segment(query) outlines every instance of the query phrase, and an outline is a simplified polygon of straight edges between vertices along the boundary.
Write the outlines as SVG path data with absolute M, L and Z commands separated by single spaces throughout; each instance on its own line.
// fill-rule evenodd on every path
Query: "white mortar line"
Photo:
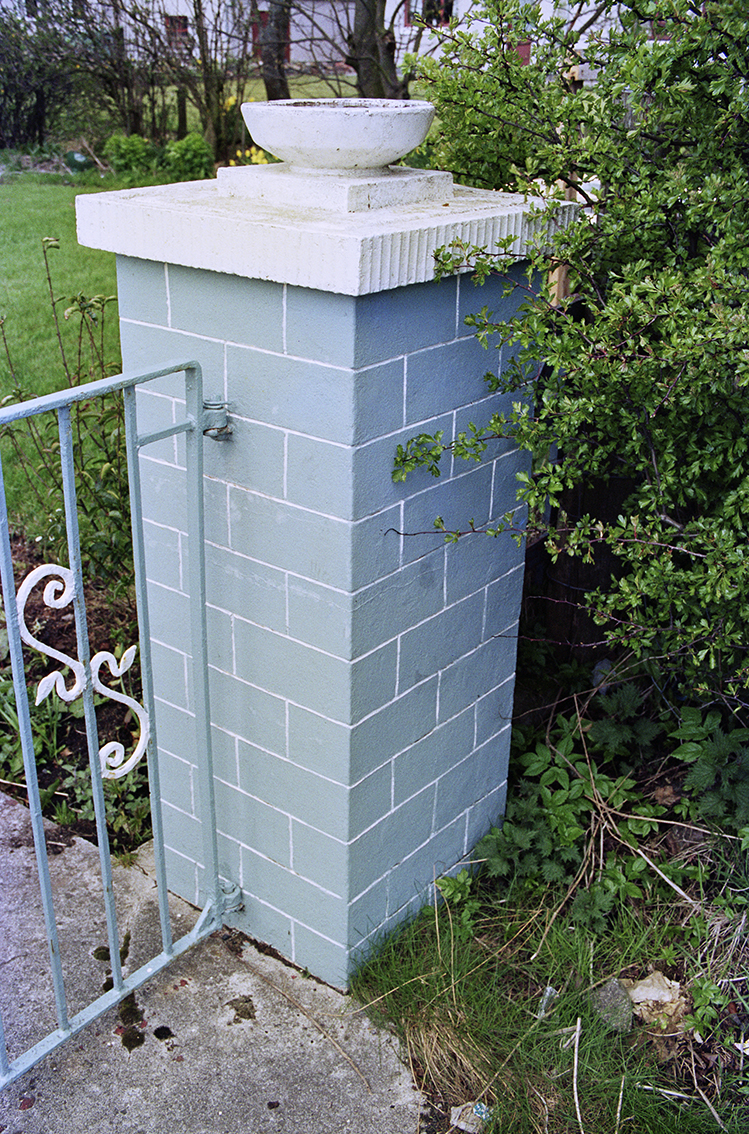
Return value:
M 255 848 L 240 842 L 240 847 L 266 862 L 270 863 L 289 874 L 291 874 L 300 879 L 321 893 L 329 896 L 337 900 L 344 900 L 344 896 L 333 891 L 329 890 L 317 883 L 312 879 L 300 874 L 297 870 L 283 865 L 276 860 L 260 852 Z M 299 924 L 306 924 L 300 921 Z M 288 914 L 286 916 L 292 916 Z
M 276 358 L 285 362 L 299 362 L 311 367 L 333 371 L 348 375 L 358 373 L 358 370 L 365 371 L 372 369 L 372 366 L 362 367 L 357 370 L 349 366 L 323 361 L 317 358 L 310 358 L 289 353 L 283 349 L 280 351 L 229 339 L 213 339 L 206 336 L 194 336 L 207 338 L 211 341 L 224 343 L 227 347 L 247 352 L 251 355 L 256 355 Z M 192 332 L 180 332 L 176 333 L 192 334 Z M 379 362 L 373 366 L 380 366 Z M 402 356 L 397 354 L 396 359 Z
M 284 764 L 306 774 L 314 777 L 324 783 L 343 788 L 349 792 L 349 787 L 345 782 L 336 780 L 330 776 L 325 775 L 296 762 L 287 756 L 280 753 L 276 753 L 261 747 L 242 737 L 237 737 L 254 747 Z M 272 805 L 251 791 L 241 788 L 237 788 L 244 794 L 264 804 L 280 814 L 287 815 L 296 819 L 304 825 L 316 830 L 321 830 L 302 820 L 291 811 Z M 322 831 L 319 833 L 328 834 L 328 832 Z
M 156 704 L 161 704 L 169 708 L 182 713 L 191 718 L 194 718 L 194 711 L 181 705 L 178 705 L 163 698 L 155 695 L 154 700 Z
M 327 942 L 332 945 L 348 954 L 348 950 L 345 944 L 327 936 L 319 931 L 319 928 L 315 928 L 306 924 L 298 918 L 292 918 L 293 923 L 306 930 L 321 940 Z M 341 896 L 334 895 L 336 898 Z M 292 916 L 287 914 L 286 916 Z
M 146 581 L 154 587 L 182 597 L 189 598 L 189 594 L 180 588 L 173 587 L 155 580 L 148 578 Z
M 166 299 L 167 317 L 167 327 L 171 329 L 171 321 L 172 317 L 171 308 L 170 280 L 169 275 L 169 265 L 166 261 L 164 264 L 164 275 Z
M 210 336 L 199 334 L 198 333 L 169 326 L 165 326 L 161 323 L 153 323 L 142 320 L 124 317 L 120 317 L 120 323 L 135 326 L 164 331 L 168 331 L 171 335 L 189 338 L 198 341 L 207 342 L 224 345 L 225 340 Z

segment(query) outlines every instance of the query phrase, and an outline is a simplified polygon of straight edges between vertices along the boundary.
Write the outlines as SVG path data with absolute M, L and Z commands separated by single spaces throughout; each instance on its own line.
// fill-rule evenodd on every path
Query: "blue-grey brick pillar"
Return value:
M 229 402 L 233 439 L 205 443 L 209 654 L 221 870 L 242 888 L 244 907 L 234 923 L 334 985 L 343 985 L 369 941 L 428 901 L 433 880 L 462 860 L 501 812 L 504 805 L 523 555 L 513 538 L 471 537 L 449 545 L 433 528 L 439 514 L 449 529 L 484 524 L 515 508 L 516 476 L 526 460 L 505 443 L 482 465 L 445 459 L 439 480 L 422 469 L 397 486 L 390 478 L 396 446 L 415 433 L 442 430 L 448 438 L 506 404 L 488 391 L 483 376 L 508 362 L 496 348 L 482 350 L 463 320 L 482 305 L 508 315 L 520 299 L 504 297 L 501 280 L 477 290 L 467 277 L 407 283 L 353 295 L 209 267 L 177 263 L 166 237 L 145 233 L 149 256 L 122 235 L 117 265 L 124 368 L 154 368 L 164 359 L 196 358 L 204 369 L 205 393 Z M 202 850 L 196 803 L 198 754 L 191 739 L 185 513 L 181 446 L 169 440 L 142 455 L 160 751 L 170 887 L 190 900 L 199 898 Z M 110 218 L 155 202 L 177 225 L 189 186 L 109 195 Z M 138 396 L 140 418 L 154 428 L 180 418 L 179 392 L 171 379 Z M 82 240 L 106 247 L 103 236 L 86 231 L 83 213 Z

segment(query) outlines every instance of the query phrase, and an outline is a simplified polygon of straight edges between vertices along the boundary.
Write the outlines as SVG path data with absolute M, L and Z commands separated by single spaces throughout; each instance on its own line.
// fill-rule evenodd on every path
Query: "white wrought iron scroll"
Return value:
M 43 594 L 45 604 L 52 609 L 63 609 L 74 600 L 74 578 L 71 569 L 46 563 L 32 570 L 21 583 L 16 598 L 22 640 L 32 648 L 70 668 L 74 676 L 74 682 L 69 688 L 62 673 L 58 670 L 46 674 L 37 685 L 36 704 L 40 704 L 53 690 L 65 703 L 72 703 L 83 693 L 85 682 L 85 669 L 83 663 L 35 639 L 26 626 L 25 617 L 25 604 L 32 590 L 42 579 L 49 578 Z M 99 750 L 102 778 L 119 778 L 131 771 L 142 757 L 147 747 L 150 732 L 148 714 L 141 705 L 132 698 L 103 684 L 99 675 L 101 667 L 105 662 L 113 678 L 119 678 L 129 669 L 134 659 L 137 647 L 133 645 L 124 652 L 119 663 L 111 652 L 101 651 L 95 654 L 90 663 L 93 688 L 97 693 L 126 706 L 135 713 L 140 725 L 140 736 L 132 755 L 126 761 L 124 746 L 118 741 L 107 742 Z

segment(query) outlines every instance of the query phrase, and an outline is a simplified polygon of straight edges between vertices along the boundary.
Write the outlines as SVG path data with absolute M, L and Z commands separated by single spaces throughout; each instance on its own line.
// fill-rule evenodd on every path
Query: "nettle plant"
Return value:
M 465 436 L 451 440 L 421 435 L 399 451 L 394 475 L 398 480 L 419 463 L 438 474 L 440 453 L 453 448 L 467 458 L 482 459 L 497 438 L 511 437 L 535 456 L 534 472 L 518 490 L 535 517 L 548 517 L 548 547 L 554 557 L 565 554 L 593 561 L 603 548 L 614 554 L 610 585 L 588 596 L 588 605 L 610 641 L 646 661 L 690 696 L 719 700 L 740 712 L 749 708 L 749 666 L 745 628 L 749 620 L 749 480 L 746 399 L 749 382 L 749 263 L 747 182 L 749 178 L 749 18 L 742 0 L 625 0 L 604 10 L 586 38 L 564 20 L 546 20 L 514 0 L 488 0 L 470 30 L 447 33 L 442 58 L 420 64 L 442 124 L 440 162 L 471 184 L 541 194 L 549 211 L 557 199 L 574 197 L 585 207 L 577 221 L 532 254 L 526 284 L 508 281 L 508 292 L 522 287 L 526 302 L 517 318 L 501 323 L 485 308 L 471 319 L 482 342 L 520 345 L 510 369 L 493 385 L 518 394 L 513 412 L 476 423 Z M 473 264 L 479 275 L 504 272 L 504 250 L 453 247 L 439 253 L 442 272 Z M 594 84 L 581 89 L 573 67 L 584 62 L 597 74 Z M 564 264 L 568 294 L 552 290 L 552 271 Z M 531 64 L 523 66 L 516 45 L 524 39 L 532 42 Z M 573 505 L 581 488 L 596 503 L 582 514 Z M 625 500 L 612 517 L 609 500 L 615 484 Z

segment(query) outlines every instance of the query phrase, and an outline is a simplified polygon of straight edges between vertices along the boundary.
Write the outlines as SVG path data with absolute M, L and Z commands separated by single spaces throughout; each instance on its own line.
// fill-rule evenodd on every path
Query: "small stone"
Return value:
M 597 1012 L 608 1026 L 615 1031 L 625 1033 L 631 1029 L 633 1012 L 632 1002 L 627 990 L 617 978 L 612 978 L 602 987 L 593 991 L 592 1000 Z
M 490 1118 L 490 1112 L 482 1104 L 469 1102 L 460 1106 L 452 1107 L 450 1113 L 451 1126 L 468 1134 L 481 1134 L 485 1127 L 485 1119 Z

